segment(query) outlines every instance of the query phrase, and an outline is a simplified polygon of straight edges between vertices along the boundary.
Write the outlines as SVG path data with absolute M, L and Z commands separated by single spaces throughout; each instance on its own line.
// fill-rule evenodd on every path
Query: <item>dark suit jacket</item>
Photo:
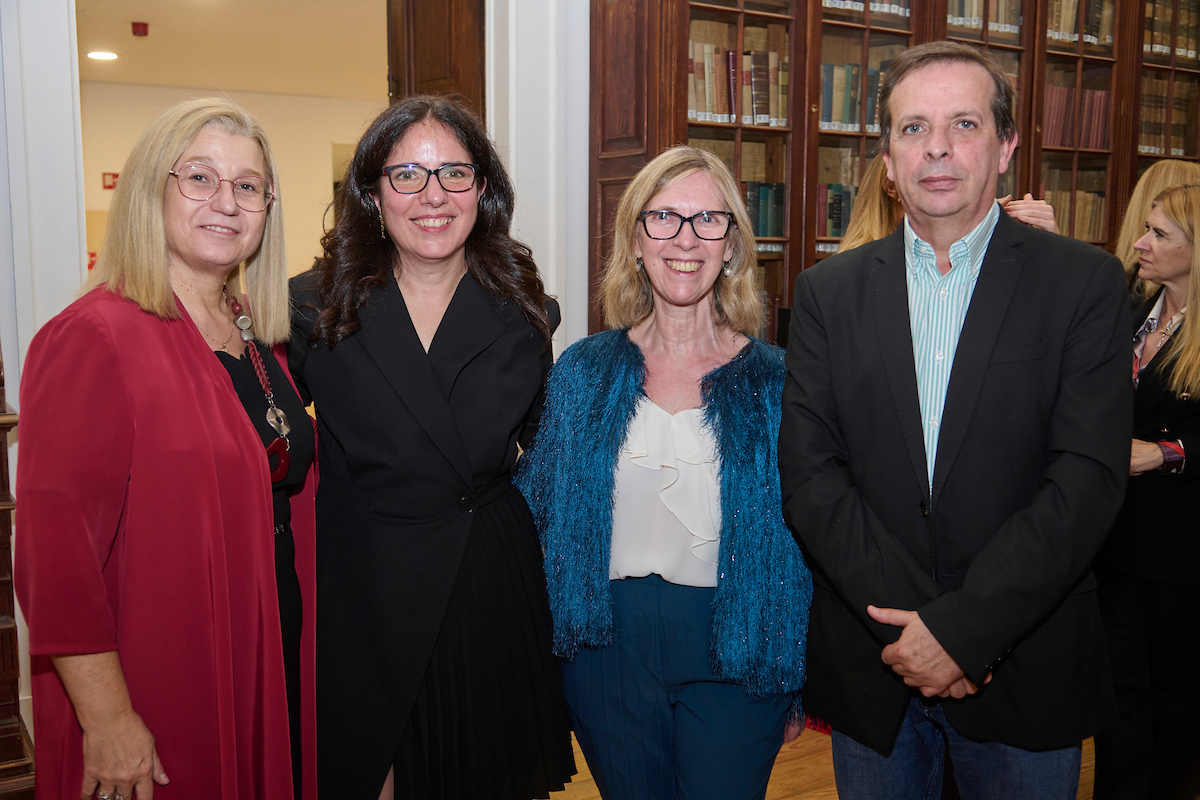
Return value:
M 360 782 L 379 789 L 424 676 L 478 506 L 507 487 L 519 440 L 529 446 L 539 418 L 552 353 L 514 304 L 493 298 L 468 275 L 462 279 L 426 354 L 395 282 L 389 279 L 360 311 L 361 329 L 330 350 L 324 342 L 308 345 L 317 308 L 316 275 L 310 271 L 292 280 L 294 315 L 289 364 L 304 401 L 315 401 L 320 439 L 317 509 L 317 694 L 321 790 L 330 796 L 353 797 Z M 558 323 L 557 305 L 549 301 L 552 326 Z
M 1196 533 L 1200 515 L 1200 397 L 1181 398 L 1167 388 L 1167 377 L 1159 368 L 1180 340 L 1174 335 L 1142 373 L 1134 396 L 1133 437 L 1147 441 L 1182 440 L 1187 458 L 1184 471 L 1177 474 L 1148 473 L 1129 479 L 1124 504 L 1099 560 L 1101 567 L 1146 579 L 1180 583 L 1200 582 L 1200 537 Z M 1135 334 L 1148 316 L 1162 290 L 1134 309 L 1131 328 Z
M 930 631 L 978 686 L 991 671 L 995 679 L 972 698 L 944 704 L 948 720 L 964 735 L 1036 750 L 1076 745 L 1108 719 L 1114 705 L 1090 565 L 1116 513 L 1125 486 L 1129 451 L 1129 306 L 1120 262 L 1096 248 L 1022 225 L 1001 214 L 985 258 L 958 343 L 942 420 L 931 498 L 929 490 L 907 303 L 903 231 L 821 263 L 797 277 L 788 349 L 779 454 L 785 514 L 815 573 L 805 706 L 840 731 L 883 753 L 890 752 L 911 691 L 880 659 L 881 648 L 899 637 L 900 629 L 870 621 L 867 605 L 917 610 Z

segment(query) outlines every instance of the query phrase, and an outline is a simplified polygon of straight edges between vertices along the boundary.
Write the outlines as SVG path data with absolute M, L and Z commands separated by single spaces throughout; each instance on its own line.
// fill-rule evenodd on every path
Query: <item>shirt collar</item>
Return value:
M 950 248 L 950 258 L 952 269 L 960 264 L 965 263 L 973 276 L 979 272 L 992 235 L 999 219 L 1000 205 L 994 201 L 988 212 L 978 225 L 962 238 L 953 243 Z M 936 257 L 932 246 L 916 235 L 906 214 L 903 225 L 906 266 L 914 273 L 923 265 L 929 265 L 932 261 L 932 268 L 936 269 Z

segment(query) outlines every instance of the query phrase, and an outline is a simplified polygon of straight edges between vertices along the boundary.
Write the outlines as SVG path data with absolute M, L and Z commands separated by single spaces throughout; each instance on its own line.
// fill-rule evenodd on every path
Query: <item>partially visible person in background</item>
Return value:
M 259 121 L 224 98 L 187 101 L 168 110 L 142 134 L 120 174 L 103 249 L 82 297 L 43 327 L 30 346 L 22 382 L 15 582 L 30 631 L 37 744 L 37 798 L 58 800 L 151 798 L 155 784 L 171 786 L 162 796 L 232 800 L 311 800 L 316 797 L 313 641 L 313 429 L 285 372 L 270 351 L 291 333 L 277 166 Z
M 888 235 L 898 228 L 904 217 L 904 207 L 894 183 L 888 178 L 883 158 L 877 157 L 872 160 L 863 174 L 855 200 L 850 221 L 839 245 L 838 252 L 845 252 Z M 1047 201 L 1034 199 L 1028 192 L 1023 199 L 1013 200 L 1009 195 L 998 200 L 1004 210 L 1014 219 L 1058 234 L 1053 208 Z
M 1200 588 L 1200 481 L 1200 468 L 1191 462 L 1200 457 L 1200 326 L 1192 309 L 1200 308 L 1196 239 L 1200 229 L 1200 183 L 1167 188 L 1153 199 L 1142 236 L 1132 244 L 1139 257 L 1138 283 L 1150 291 L 1133 313 L 1133 354 L 1134 412 L 1128 483 L 1121 512 L 1096 564 L 1098 590 L 1120 713 L 1119 722 L 1095 736 L 1097 800 L 1195 798 L 1200 790 L 1200 686 L 1193 674 L 1200 657 L 1200 636 L 1196 636 L 1193 603 Z
M 1139 179 L 1130 198 L 1120 229 L 1114 253 L 1122 262 L 1132 291 L 1136 294 L 1145 295 L 1137 286 L 1140 254 L 1134 246 L 1146 233 L 1146 223 L 1154 199 L 1166 188 L 1187 184 L 1200 184 L 1200 163 L 1169 159 L 1154 161 Z

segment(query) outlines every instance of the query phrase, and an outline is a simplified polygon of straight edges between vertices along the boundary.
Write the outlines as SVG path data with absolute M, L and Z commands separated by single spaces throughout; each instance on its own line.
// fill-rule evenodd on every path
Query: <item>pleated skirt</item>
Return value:
M 425 800 L 453 799 L 522 800 L 548 797 L 551 790 L 561 790 L 576 771 L 570 739 L 570 724 L 563 693 L 559 666 L 551 651 L 552 629 L 540 548 L 530 512 L 521 494 L 514 489 L 478 509 L 443 623 L 413 710 L 395 753 L 395 797 Z

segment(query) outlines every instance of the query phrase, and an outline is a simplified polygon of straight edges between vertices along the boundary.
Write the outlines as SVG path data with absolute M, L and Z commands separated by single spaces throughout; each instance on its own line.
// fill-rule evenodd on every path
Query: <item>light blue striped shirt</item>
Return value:
M 916 236 L 906 216 L 904 222 L 904 238 L 910 325 L 931 495 L 941 421 L 958 340 L 989 242 L 999 218 L 1000 206 L 993 202 L 991 209 L 975 229 L 951 245 L 949 252 L 951 268 L 944 277 L 938 270 L 936 256 L 932 246 Z

